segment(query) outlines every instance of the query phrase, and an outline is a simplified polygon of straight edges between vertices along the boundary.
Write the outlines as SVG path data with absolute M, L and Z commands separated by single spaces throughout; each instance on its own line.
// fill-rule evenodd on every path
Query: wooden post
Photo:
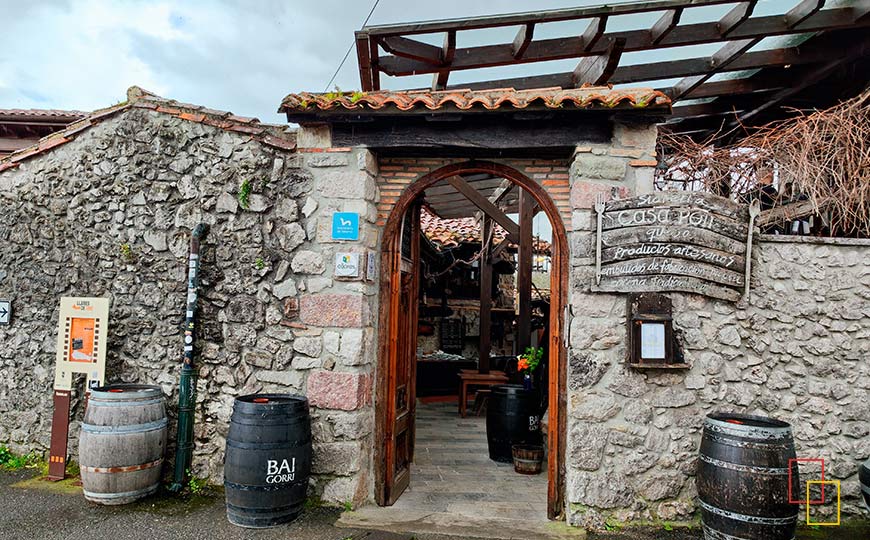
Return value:
M 484 374 L 489 373 L 489 365 L 491 346 L 491 318 L 493 273 L 492 262 L 490 255 L 491 247 L 487 242 L 493 227 L 493 220 L 488 215 L 484 214 L 481 227 L 482 235 L 481 239 L 482 245 L 482 253 L 479 261 L 480 293 L 480 322 L 479 351 L 479 373 Z
M 520 239 L 519 246 L 517 280 L 519 308 L 516 342 L 518 354 L 522 354 L 530 344 L 531 328 L 531 291 L 533 246 L 532 241 L 532 231 L 534 212 L 536 203 L 531 194 L 525 190 L 521 190 L 519 196 L 519 235 Z

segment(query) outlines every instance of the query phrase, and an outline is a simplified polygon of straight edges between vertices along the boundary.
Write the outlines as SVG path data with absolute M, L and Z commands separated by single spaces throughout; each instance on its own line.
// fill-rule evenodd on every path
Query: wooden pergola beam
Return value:
M 514 58 L 521 58 L 531 42 L 534 34 L 535 24 L 533 23 L 527 23 L 520 28 L 513 42 L 512 55 L 513 53 Z
M 651 42 L 654 44 L 658 44 L 678 25 L 684 8 L 676 8 L 671 10 L 666 11 L 658 21 L 653 26 L 650 31 L 651 35 Z
M 583 51 L 588 52 L 596 45 L 604 34 L 605 33 L 608 19 L 605 15 L 592 20 L 584 32 L 581 36 L 580 47 L 581 45 Z
M 442 65 L 449 65 L 454 59 L 456 48 L 456 31 L 448 31 L 445 35 L 441 53 L 441 59 Z M 442 69 L 435 74 L 433 78 L 433 90 L 443 90 L 446 86 L 450 72 L 450 69 Z
M 382 47 L 387 51 L 398 57 L 414 60 L 437 66 L 443 65 L 442 58 L 442 49 L 432 45 L 400 36 L 383 37 L 380 42 Z
M 740 3 L 720 19 L 718 23 L 719 31 L 722 37 L 726 37 L 735 29 L 749 18 L 753 12 L 758 0 L 753 0 Z
M 625 45 L 625 40 L 621 38 L 615 38 L 611 42 L 606 52 L 600 56 L 583 58 L 578 64 L 572 75 L 572 87 L 577 88 L 587 84 L 596 86 L 606 84 L 617 68 Z
M 446 179 L 455 189 L 464 195 L 487 216 L 497 223 L 516 241 L 519 235 L 519 226 L 513 221 L 502 211 L 463 179 L 458 176 L 451 176 Z
M 791 9 L 785 16 L 786 24 L 791 27 L 794 27 L 803 22 L 808 18 L 823 8 L 825 4 L 825 0 L 804 0 Z
M 587 49 L 582 36 L 570 36 L 561 38 L 532 41 L 520 59 L 513 57 L 513 43 L 471 47 L 457 49 L 455 58 L 449 67 L 453 70 L 461 70 L 598 55 L 606 52 L 609 38 L 621 37 L 626 39 L 625 52 L 632 52 L 660 48 L 720 42 L 724 39 L 720 32 L 719 22 L 698 23 L 678 25 L 657 44 L 652 43 L 650 30 L 615 31 L 603 34 L 595 45 Z M 731 31 L 727 39 L 747 39 L 845 28 L 870 24 L 862 18 L 866 13 L 859 7 L 832 8 L 814 13 L 798 24 L 790 27 L 782 15 L 772 16 L 750 17 Z M 387 56 L 380 59 L 380 67 L 385 73 L 396 76 L 437 72 L 439 66 L 432 63 L 393 56 Z

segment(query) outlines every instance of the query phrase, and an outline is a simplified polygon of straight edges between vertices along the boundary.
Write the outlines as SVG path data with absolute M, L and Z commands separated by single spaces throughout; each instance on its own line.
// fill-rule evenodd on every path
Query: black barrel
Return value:
M 698 464 L 697 483 L 705 540 L 793 540 L 800 505 L 788 503 L 789 460 L 795 458 L 795 448 L 790 424 L 775 419 L 737 414 L 709 414 L 705 420 Z M 799 497 L 800 489 L 797 462 L 791 461 L 795 499 Z
M 235 525 L 251 528 L 265 528 L 292 521 L 301 513 L 305 500 L 311 466 L 311 432 L 308 399 L 302 396 L 278 394 L 256 394 L 239 397 L 235 401 L 227 441 L 224 467 L 225 487 L 228 520 Z
M 525 390 L 521 385 L 499 385 L 493 387 L 487 405 L 487 415 L 486 419 L 488 446 L 490 459 L 500 462 L 512 462 L 512 446 L 516 444 L 533 445 L 541 445 L 539 394 L 535 391 Z
M 859 471 L 859 476 L 861 487 L 861 491 L 865 505 L 869 511 L 870 509 L 870 459 L 868 459 L 861 467 Z

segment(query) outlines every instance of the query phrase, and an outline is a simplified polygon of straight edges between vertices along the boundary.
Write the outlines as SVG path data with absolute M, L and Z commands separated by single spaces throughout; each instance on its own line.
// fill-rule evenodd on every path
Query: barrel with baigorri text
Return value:
M 254 394 L 240 397 L 236 399 L 227 438 L 224 470 L 227 513 L 228 520 L 235 525 L 250 528 L 267 528 L 292 521 L 301 513 L 305 502 L 312 457 L 310 417 L 308 399 L 302 396 L 286 394 Z

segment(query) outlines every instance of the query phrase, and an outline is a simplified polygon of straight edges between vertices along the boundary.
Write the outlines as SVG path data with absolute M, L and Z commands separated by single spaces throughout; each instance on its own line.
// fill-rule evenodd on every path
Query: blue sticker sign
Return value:
M 338 240 L 359 240 L 359 217 L 358 213 L 342 212 L 333 213 L 332 234 L 332 238 Z

